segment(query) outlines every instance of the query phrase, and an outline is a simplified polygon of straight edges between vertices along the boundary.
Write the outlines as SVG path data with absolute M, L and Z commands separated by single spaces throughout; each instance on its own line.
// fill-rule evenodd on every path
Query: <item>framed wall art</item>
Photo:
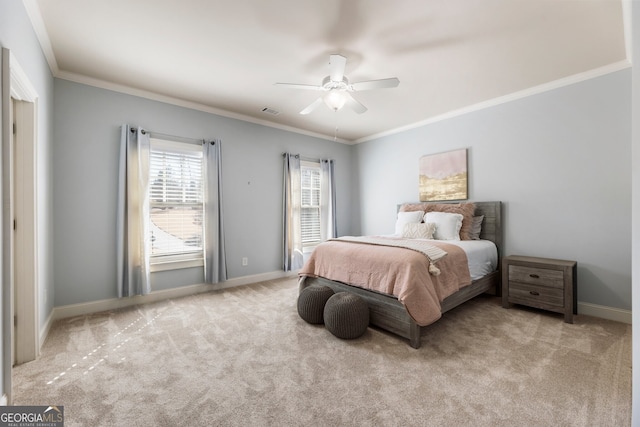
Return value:
M 431 201 L 464 200 L 468 199 L 467 186 L 468 182 L 467 167 L 467 149 L 461 149 L 452 151 L 422 156 L 419 161 L 419 191 L 420 201 Z

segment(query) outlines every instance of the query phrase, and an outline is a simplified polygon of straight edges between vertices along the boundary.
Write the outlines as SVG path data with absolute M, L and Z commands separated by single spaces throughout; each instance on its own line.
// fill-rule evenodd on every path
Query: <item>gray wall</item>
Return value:
M 418 199 L 418 160 L 421 156 L 461 148 L 468 148 L 469 184 L 469 200 L 501 200 L 504 204 L 505 254 L 518 254 L 576 260 L 578 264 L 578 301 L 625 309 L 631 309 L 631 111 L 631 69 L 618 72 L 439 122 L 419 128 L 357 145 L 354 153 L 356 190 L 360 219 L 353 224 L 354 231 L 364 234 L 391 233 L 394 225 L 396 204 Z
M 38 259 L 38 286 L 40 328 L 42 328 L 53 308 L 54 283 L 52 272 L 52 214 L 51 203 L 52 197 L 51 176 L 51 146 L 52 124 L 53 78 L 25 10 L 21 1 L 0 1 L 0 47 L 10 49 L 15 59 L 19 64 L 38 93 L 38 151 L 37 155 L 38 171 L 38 197 L 37 201 L 38 209 L 37 223 L 39 236 Z M 8 391 L 1 389 L 0 395 Z M 0 361 L 4 367 L 5 360 Z
M 229 279 L 281 270 L 282 214 L 282 153 L 287 151 L 313 158 L 334 158 L 336 167 L 338 218 L 351 218 L 351 146 L 275 129 L 150 100 L 62 80 L 55 79 L 54 150 L 53 157 L 55 268 L 55 305 L 59 306 L 116 297 L 115 254 L 115 211 L 117 180 L 117 161 L 121 123 L 128 123 L 161 133 L 196 138 L 220 138 L 223 143 L 223 189 L 227 258 Z M 202 268 L 156 273 L 152 273 L 152 290 L 158 290 L 203 282 Z M 349 223 L 338 221 L 338 231 L 342 234 L 349 234 Z M 249 266 L 241 266 L 242 257 L 249 258 Z

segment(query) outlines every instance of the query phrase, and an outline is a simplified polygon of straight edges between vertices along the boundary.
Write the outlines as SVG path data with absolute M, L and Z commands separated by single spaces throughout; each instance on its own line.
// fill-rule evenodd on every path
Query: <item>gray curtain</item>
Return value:
M 285 152 L 284 157 L 283 211 L 283 267 L 284 271 L 290 271 L 300 269 L 303 265 L 303 256 L 301 224 L 301 183 L 300 160 L 299 155 L 293 155 Z
M 150 144 L 149 134 L 142 129 L 123 124 L 121 131 L 116 231 L 117 235 L 117 277 L 118 297 L 149 294 L 150 290 L 150 280 L 149 257 L 151 246 L 148 221 L 149 211 L 149 178 Z
M 320 160 L 320 194 L 321 206 L 320 211 L 321 241 L 337 237 L 335 196 L 334 164 L 333 160 Z
M 205 197 L 204 212 L 204 274 L 206 283 L 216 283 L 227 280 L 227 274 L 222 204 L 221 140 L 204 141 L 205 177 L 204 199 Z

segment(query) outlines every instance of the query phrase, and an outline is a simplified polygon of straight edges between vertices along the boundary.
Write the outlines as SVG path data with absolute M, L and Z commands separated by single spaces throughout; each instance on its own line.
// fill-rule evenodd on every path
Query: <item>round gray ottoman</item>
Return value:
M 323 285 L 311 285 L 301 291 L 298 298 L 297 305 L 298 313 L 302 319 L 311 324 L 322 324 L 325 305 L 327 301 L 335 292 L 330 287 Z
M 324 308 L 324 320 L 325 326 L 334 336 L 344 339 L 352 339 L 360 337 L 367 329 L 369 322 L 369 310 L 367 302 L 356 294 L 345 292 L 338 292 L 329 298 Z

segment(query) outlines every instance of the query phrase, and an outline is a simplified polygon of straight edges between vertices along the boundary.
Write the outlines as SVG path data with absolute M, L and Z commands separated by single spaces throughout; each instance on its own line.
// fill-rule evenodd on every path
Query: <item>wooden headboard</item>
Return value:
M 482 239 L 489 240 L 495 243 L 498 250 L 498 260 L 503 256 L 503 238 L 502 231 L 501 202 L 499 201 L 479 202 L 469 202 L 475 204 L 475 216 L 484 215 L 480 237 Z M 422 202 L 420 203 L 412 202 L 407 203 L 414 205 L 420 204 L 449 203 L 461 203 L 459 202 Z M 399 204 L 397 208 L 399 210 L 403 204 Z

